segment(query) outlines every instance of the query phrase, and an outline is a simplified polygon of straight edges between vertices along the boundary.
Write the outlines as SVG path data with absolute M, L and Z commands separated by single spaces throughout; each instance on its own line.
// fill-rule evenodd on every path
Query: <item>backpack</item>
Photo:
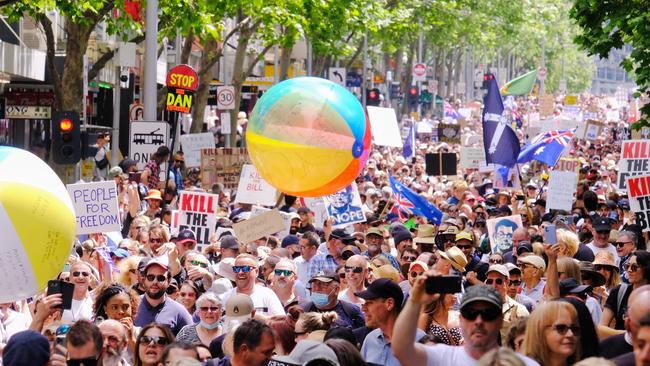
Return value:
M 626 293 L 629 286 L 629 284 L 623 283 L 622 283 L 619 288 L 617 296 L 617 316 L 618 314 L 625 315 L 620 313 L 622 309 L 621 309 L 623 298 L 624 298 Z

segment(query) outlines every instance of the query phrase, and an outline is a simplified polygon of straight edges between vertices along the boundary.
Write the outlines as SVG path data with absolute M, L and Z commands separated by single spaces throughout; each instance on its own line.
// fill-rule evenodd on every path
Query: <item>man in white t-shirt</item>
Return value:
M 285 315 L 283 306 L 276 294 L 271 289 L 255 283 L 259 272 L 257 257 L 247 254 L 241 254 L 236 258 L 233 270 L 235 277 L 236 287 L 222 295 L 224 304 L 232 294 L 244 294 L 249 296 L 252 300 L 258 317 L 262 316 Z
M 498 340 L 503 320 L 502 310 L 503 304 L 501 296 L 494 288 L 484 285 L 475 285 L 467 288 L 460 306 L 460 321 L 464 344 L 460 346 L 451 346 L 443 344 L 429 346 L 415 342 L 417 323 L 423 305 L 431 302 L 438 298 L 440 294 L 429 294 L 425 292 L 425 282 L 428 277 L 436 277 L 440 275 L 435 271 L 431 271 L 419 276 L 411 290 L 409 298 L 395 323 L 392 340 L 392 348 L 395 355 L 403 366 L 416 365 L 456 366 L 460 365 L 467 366 L 476 365 L 482 356 L 492 350 L 499 347 Z M 518 355 L 527 366 L 538 365 L 538 363 L 522 355 Z
M 70 280 L 75 286 L 72 299 L 72 307 L 63 311 L 61 321 L 64 324 L 70 324 L 82 319 L 87 320 L 92 320 L 93 312 L 93 304 L 94 300 L 89 290 L 90 282 L 92 273 L 92 269 L 88 263 L 82 261 L 78 261 L 71 265 L 70 270 Z
M 594 256 L 600 252 L 611 252 L 615 259 L 617 266 L 620 260 L 615 246 L 609 243 L 609 239 L 611 230 L 611 226 L 609 218 L 600 216 L 593 219 L 592 224 L 592 232 L 594 240 L 586 245 L 594 252 Z

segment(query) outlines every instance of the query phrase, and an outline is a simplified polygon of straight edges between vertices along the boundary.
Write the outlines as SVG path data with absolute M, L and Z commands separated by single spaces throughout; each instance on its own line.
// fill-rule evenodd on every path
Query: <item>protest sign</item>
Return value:
M 620 117 L 620 114 L 618 110 L 608 110 L 606 113 L 606 120 L 609 121 L 615 121 L 613 122 L 619 121 Z
M 628 177 L 626 182 L 628 187 L 629 201 L 631 211 L 634 212 L 635 218 L 635 223 L 639 225 L 643 231 L 650 231 L 650 175 Z
M 364 222 L 366 219 L 362 209 L 362 204 L 357 185 L 354 182 L 341 190 L 331 195 L 324 196 L 323 199 L 326 206 L 329 217 L 334 219 L 334 228 L 342 227 L 359 222 Z
M 522 220 L 520 215 L 511 215 L 513 216 L 499 217 L 501 218 L 488 219 L 486 223 L 487 225 L 491 249 L 491 253 L 504 253 L 512 249 L 512 238 L 514 231 L 518 228 L 523 228 Z
M 564 99 L 564 105 L 567 106 L 572 106 L 577 104 L 578 99 L 576 95 L 566 95 Z
M 639 129 L 632 129 L 631 133 L 632 137 L 632 139 L 650 139 L 650 127 L 644 126 Z
M 116 231 L 121 231 L 121 226 L 119 217 L 118 202 L 118 194 L 116 184 L 114 180 L 98 182 L 73 184 L 67 185 L 67 189 L 72 201 L 75 212 L 77 225 L 76 235 Z
M 326 220 L 328 219 L 328 213 L 326 205 L 322 197 L 317 197 L 315 198 L 300 198 L 301 204 L 306 207 L 310 210 L 310 215 L 313 219 L 312 225 L 316 228 L 322 229 Z
M 249 219 L 233 224 L 233 228 L 236 234 L 236 236 L 242 243 L 246 244 L 266 236 L 285 230 L 285 224 L 280 212 L 276 209 L 254 216 L 251 215 Z
M 572 205 L 577 187 L 578 174 L 571 171 L 566 171 L 554 170 L 549 173 L 549 179 L 546 204 L 546 210 L 555 209 L 569 211 L 571 211 Z
M 246 203 L 263 205 L 268 206 L 273 206 L 276 202 L 277 190 L 262 178 L 253 164 L 247 164 L 242 167 L 242 171 L 236 195 L 235 203 Z
M 554 111 L 554 100 L 552 95 L 543 95 L 539 97 L 539 112 L 541 117 L 545 117 L 553 115 Z
M 556 164 L 554 168 L 555 171 L 563 171 L 572 172 L 576 174 L 579 174 L 580 164 L 579 160 L 575 158 L 571 158 L 561 157 Z
M 185 229 L 189 229 L 196 235 L 197 243 L 201 246 L 209 244 L 210 235 L 215 232 L 215 228 L 217 219 L 216 213 L 218 206 L 218 195 L 186 190 L 180 193 L 179 206 L 179 213 L 178 222 L 179 232 Z
M 237 189 L 240 177 L 242 166 L 245 164 L 251 164 L 246 148 L 215 148 L 211 149 L 201 149 L 201 187 L 210 191 L 213 184 L 218 183 L 223 184 L 225 189 L 229 190 L 233 190 Z
M 460 167 L 463 169 L 473 168 L 478 169 L 480 165 L 480 163 L 485 161 L 485 149 L 481 147 L 461 147 L 460 154 Z
M 622 191 L 626 191 L 627 187 L 626 183 L 628 177 L 642 175 L 649 171 L 650 171 L 650 140 L 624 140 L 622 142 L 621 157 L 619 161 L 616 189 Z
M 160 146 L 166 146 L 169 140 L 169 124 L 166 122 L 146 122 L 138 121 L 129 123 L 130 128 L 129 143 L 129 156 L 136 161 L 138 170 L 143 170 L 147 162 Z M 160 179 L 164 179 L 167 168 L 166 160 L 160 167 Z
M 204 133 L 180 135 L 180 141 L 184 155 L 186 167 L 200 167 L 201 163 L 201 149 L 206 148 L 215 148 L 215 144 L 214 135 L 209 132 Z
M 461 137 L 460 126 L 452 124 L 440 124 L 438 127 L 438 142 L 444 142 L 452 144 L 459 144 Z
M 583 137 L 584 138 L 588 140 L 595 140 L 600 134 L 604 126 L 604 124 L 600 122 L 591 120 L 588 120 L 586 124 L 586 125 Z
M 394 109 L 369 106 L 367 108 L 368 116 L 371 126 L 372 135 L 374 144 L 379 146 L 402 147 L 403 145 L 400 135 L 397 120 Z
M 427 174 L 432 176 L 449 175 L 457 175 L 457 155 L 454 153 L 433 153 L 425 155 L 425 169 Z

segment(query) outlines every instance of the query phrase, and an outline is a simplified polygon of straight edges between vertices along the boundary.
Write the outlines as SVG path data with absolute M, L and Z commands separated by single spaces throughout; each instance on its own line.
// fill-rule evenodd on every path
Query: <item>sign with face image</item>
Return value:
M 511 215 L 513 216 L 500 217 L 487 220 L 486 224 L 487 224 L 489 238 L 492 253 L 500 253 L 502 254 L 512 249 L 512 239 L 514 231 L 519 228 L 523 228 L 522 220 L 520 215 Z

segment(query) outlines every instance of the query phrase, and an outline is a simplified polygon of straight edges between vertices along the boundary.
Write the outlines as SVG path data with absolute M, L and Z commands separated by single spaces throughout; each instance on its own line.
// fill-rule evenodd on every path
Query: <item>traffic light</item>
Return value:
M 419 101 L 419 90 L 417 86 L 411 86 L 408 91 L 408 95 L 409 105 L 412 107 L 418 106 L 417 105 Z
M 79 117 L 77 112 L 69 111 L 64 112 L 52 112 L 52 157 L 54 162 L 58 164 L 75 164 L 81 159 L 81 142 Z
M 494 77 L 494 75 L 490 73 L 484 73 L 483 76 L 483 82 L 481 88 L 486 90 L 489 89 L 489 85 L 491 81 Z
M 368 89 L 367 92 L 366 101 L 366 105 L 371 106 L 379 106 L 380 102 L 380 91 L 376 88 L 372 89 Z

